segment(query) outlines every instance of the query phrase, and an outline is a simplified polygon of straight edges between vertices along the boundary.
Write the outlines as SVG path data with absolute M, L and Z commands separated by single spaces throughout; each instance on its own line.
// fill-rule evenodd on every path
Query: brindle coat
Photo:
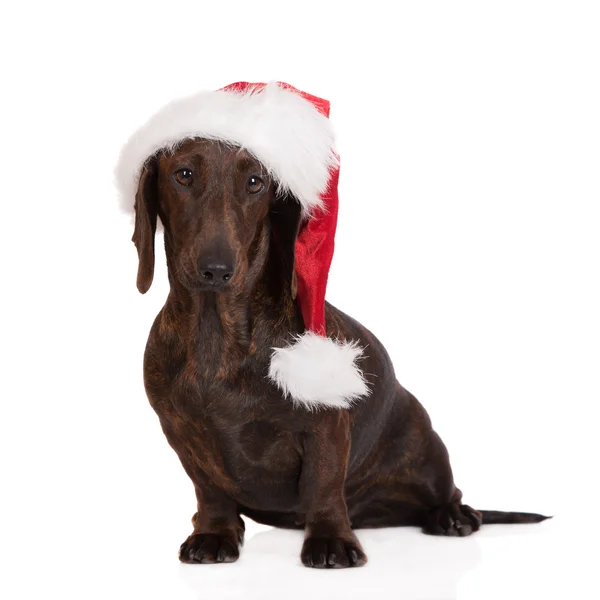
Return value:
M 295 300 L 294 243 L 300 222 L 300 205 L 292 198 L 277 198 L 273 183 L 257 160 L 243 150 L 213 141 L 197 139 L 183 142 L 174 152 L 162 152 L 145 163 L 136 197 L 135 242 L 139 255 L 138 288 L 143 294 L 151 285 L 154 267 L 154 236 L 158 216 L 163 224 L 170 286 L 169 298 L 153 324 L 144 357 L 145 389 L 168 440 L 194 484 L 199 508 L 193 518 L 194 531 L 180 548 L 181 561 L 200 563 L 236 561 L 245 528 L 241 514 L 265 524 L 306 529 L 301 556 L 304 565 L 316 567 L 360 566 L 367 561 L 352 528 L 406 525 L 421 525 L 426 533 L 463 536 L 479 529 L 481 522 L 520 522 L 542 520 L 539 514 L 480 512 L 460 503 L 462 494 L 455 486 L 446 448 L 433 429 L 425 409 L 396 380 L 388 354 L 372 333 L 330 304 L 326 306 L 327 335 L 335 338 L 358 341 L 369 351 L 359 362 L 370 383 L 371 395 L 348 410 L 330 409 L 312 411 L 296 407 L 266 377 L 272 348 L 285 346 L 305 328 Z

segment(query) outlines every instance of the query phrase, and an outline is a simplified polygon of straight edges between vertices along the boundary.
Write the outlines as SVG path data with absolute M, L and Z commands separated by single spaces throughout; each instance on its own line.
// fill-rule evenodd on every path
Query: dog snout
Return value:
M 206 256 L 199 259 L 198 264 L 198 268 L 202 282 L 217 287 L 221 287 L 227 284 L 233 276 L 235 271 L 233 260 L 224 257 Z
M 214 284 L 225 283 L 230 280 L 234 272 L 234 266 L 212 262 L 210 263 L 200 265 L 200 272 L 202 277 L 206 282 L 210 282 Z

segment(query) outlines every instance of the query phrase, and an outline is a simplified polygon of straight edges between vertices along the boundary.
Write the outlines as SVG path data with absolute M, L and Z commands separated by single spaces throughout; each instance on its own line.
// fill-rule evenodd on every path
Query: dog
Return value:
M 294 267 L 294 246 L 302 216 L 299 203 L 277 191 L 275 182 L 256 157 L 240 147 L 197 137 L 148 158 L 140 175 L 135 202 L 134 242 L 139 256 L 137 287 L 144 294 L 152 283 L 154 268 L 154 239 L 158 218 L 163 225 L 170 290 L 167 300 L 152 326 L 144 357 L 144 380 L 147 396 L 159 419 L 164 433 L 194 485 L 198 508 L 192 519 L 193 531 L 180 547 L 179 558 L 184 563 L 223 563 L 237 561 L 244 534 L 243 515 L 270 526 L 305 529 L 305 537 L 300 555 L 304 566 L 320 568 L 359 567 L 368 560 L 353 530 L 362 527 L 420 526 L 426 534 L 466 537 L 488 523 L 534 523 L 548 518 L 538 514 L 475 510 L 462 502 L 462 493 L 455 485 L 446 447 L 432 428 L 428 414 L 415 397 L 398 383 L 388 354 L 376 337 L 354 319 L 326 303 L 327 337 L 357 342 L 369 352 L 359 358 L 370 389 L 370 398 L 352 403 L 348 409 L 302 410 L 265 376 L 273 349 L 284 345 L 305 329 L 296 300 L 297 282 Z

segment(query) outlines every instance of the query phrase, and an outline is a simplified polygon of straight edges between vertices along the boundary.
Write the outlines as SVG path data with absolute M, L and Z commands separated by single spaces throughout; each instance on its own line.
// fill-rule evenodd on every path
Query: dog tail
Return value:
M 509 512 L 489 510 L 481 510 L 480 512 L 482 516 L 482 524 L 508 524 L 531 523 L 537 523 L 553 517 L 534 513 L 518 512 Z

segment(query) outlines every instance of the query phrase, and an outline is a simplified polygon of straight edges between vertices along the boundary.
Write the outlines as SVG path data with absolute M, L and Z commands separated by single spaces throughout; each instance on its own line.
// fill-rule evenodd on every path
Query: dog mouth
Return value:
M 232 290 L 229 282 L 219 283 L 203 282 L 205 281 L 195 280 L 185 284 L 185 287 L 191 291 L 198 292 L 214 292 L 225 295 L 230 295 Z
M 191 292 L 210 292 L 217 293 L 221 295 L 232 295 L 234 286 L 231 285 L 232 278 L 226 281 L 205 280 L 207 278 L 199 277 L 198 275 L 190 276 L 186 273 L 182 273 L 180 280 L 184 287 Z

